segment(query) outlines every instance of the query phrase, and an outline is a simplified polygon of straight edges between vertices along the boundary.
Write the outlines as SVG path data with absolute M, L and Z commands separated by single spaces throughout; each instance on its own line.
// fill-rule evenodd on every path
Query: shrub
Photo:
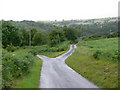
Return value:
M 63 42 L 58 45 L 57 45 L 53 47 L 47 46 L 49 45 L 44 45 L 40 46 L 32 47 L 30 51 L 28 51 L 34 55 L 36 55 L 40 53 L 41 52 L 47 52 L 45 51 L 50 52 L 56 52 L 68 50 L 67 49 L 70 42 L 68 41 L 64 42 Z
M 7 46 L 6 49 L 7 51 L 14 52 L 16 48 L 11 44 Z
M 30 53 L 25 53 L 20 55 L 16 55 L 11 53 L 4 50 L 3 49 L 2 60 L 2 70 L 3 68 L 2 73 L 2 80 L 3 78 L 2 82 L 2 86 L 3 88 L 8 87 L 10 87 L 12 83 L 12 80 L 21 76 L 24 74 L 29 72 L 29 69 L 33 63 L 33 59 L 34 59 L 33 55 Z
M 116 50 L 113 56 L 112 57 L 113 60 L 120 60 L 120 54 L 119 50 Z
M 93 53 L 93 57 L 96 59 L 99 59 L 101 54 L 102 54 L 102 52 L 98 50 Z
M 77 40 L 73 40 L 69 42 L 72 44 L 75 44 L 79 42 Z

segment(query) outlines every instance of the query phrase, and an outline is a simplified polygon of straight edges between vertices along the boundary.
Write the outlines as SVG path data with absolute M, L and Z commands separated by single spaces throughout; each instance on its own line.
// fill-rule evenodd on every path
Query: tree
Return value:
M 21 30 L 22 36 L 22 46 L 29 45 L 29 32 L 25 30 Z
M 66 26 L 64 26 L 63 30 L 64 30 L 66 38 L 69 40 L 76 40 L 77 38 L 77 36 L 73 28 L 69 27 L 69 28 Z
M 2 21 L 2 43 L 4 47 L 8 47 L 6 46 L 11 44 L 15 46 L 20 46 L 21 42 L 19 31 L 19 29 L 13 25 L 8 21 Z
M 81 37 L 82 29 L 83 28 L 79 25 L 77 26 L 76 26 L 74 30 L 75 30 L 76 36 L 77 37 Z
M 31 38 L 33 38 L 33 37 L 37 31 L 37 29 L 35 28 L 33 28 L 29 31 L 31 31 Z
M 33 40 L 31 41 L 33 41 L 33 45 L 42 45 L 43 43 L 43 37 L 42 33 L 38 32 L 34 34 L 36 35 L 33 36 Z
M 50 38 L 50 45 L 53 46 L 60 43 L 61 41 L 62 43 L 65 39 L 64 31 L 61 29 L 55 29 L 51 31 L 49 36 Z

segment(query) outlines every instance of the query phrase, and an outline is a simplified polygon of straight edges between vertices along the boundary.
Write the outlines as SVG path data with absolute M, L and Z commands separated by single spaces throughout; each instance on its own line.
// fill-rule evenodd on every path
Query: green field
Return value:
M 90 41 L 81 41 L 77 44 L 77 48 L 73 54 L 66 60 L 66 63 L 77 72 L 81 74 L 81 75 L 89 80 L 98 86 L 104 88 L 114 88 L 118 87 L 118 57 L 118 38 L 111 38 L 109 39 L 92 40 Z

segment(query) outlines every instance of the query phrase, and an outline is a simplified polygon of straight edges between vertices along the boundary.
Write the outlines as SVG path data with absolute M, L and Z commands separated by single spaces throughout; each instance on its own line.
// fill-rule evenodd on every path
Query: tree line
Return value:
M 10 23 L 12 22 L 6 21 L 2 21 L 2 44 L 3 48 L 5 48 L 9 46 L 9 45 L 18 46 L 37 46 L 41 45 L 48 44 L 51 46 L 54 46 L 64 41 L 69 40 L 72 42 L 76 42 L 77 37 L 81 36 L 77 34 L 80 33 L 80 30 L 65 26 L 61 28 L 56 27 L 49 32 L 45 33 L 39 32 L 36 28 L 32 28 L 29 30 L 21 29 L 14 24 Z

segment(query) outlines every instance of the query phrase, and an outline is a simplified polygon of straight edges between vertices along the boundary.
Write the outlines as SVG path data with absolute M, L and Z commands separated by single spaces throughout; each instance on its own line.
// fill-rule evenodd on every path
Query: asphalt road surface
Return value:
M 43 62 L 42 67 L 41 73 L 40 80 L 39 88 L 98 88 L 98 87 L 83 77 L 79 74 L 75 72 L 75 71 L 65 64 L 65 59 L 73 53 L 75 48 L 76 48 L 76 45 L 71 45 L 70 48 L 71 49 L 67 52 L 55 58 L 51 58 L 41 55 L 37 55 L 38 57 L 42 59 Z

